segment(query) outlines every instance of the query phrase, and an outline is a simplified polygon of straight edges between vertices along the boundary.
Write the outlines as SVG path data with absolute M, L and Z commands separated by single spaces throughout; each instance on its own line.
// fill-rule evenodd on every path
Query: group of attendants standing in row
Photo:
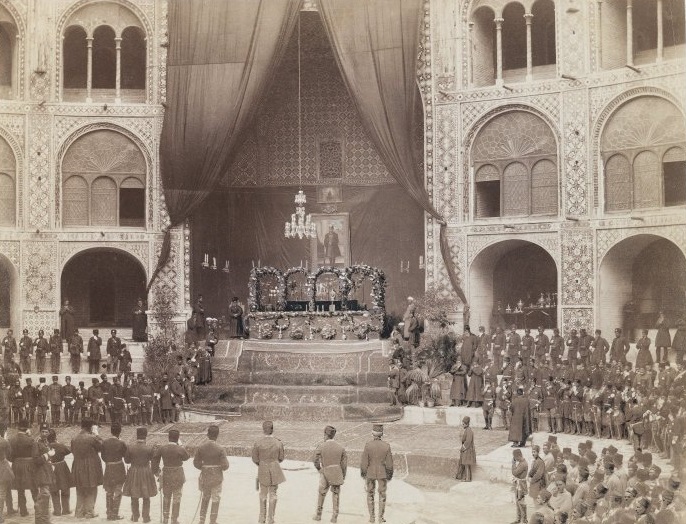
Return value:
M 19 515 L 28 516 L 26 490 L 33 496 L 35 523 L 50 523 L 50 501 L 56 516 L 72 514 L 70 489 L 76 489 L 75 517 L 81 519 L 96 519 L 95 506 L 100 485 L 104 488 L 106 499 L 106 517 L 108 521 L 122 520 L 120 509 L 122 497 L 131 498 L 131 522 L 150 523 L 151 499 L 162 493 L 162 524 L 179 524 L 180 507 L 185 480 L 184 463 L 192 456 L 182 443 L 178 429 L 168 430 L 168 443 L 161 445 L 147 444 L 147 427 L 136 427 L 136 441 L 127 443 L 120 439 L 122 427 L 116 421 L 109 427 L 110 437 L 100 437 L 98 424 L 90 418 L 81 419 L 81 431 L 68 445 L 58 441 L 56 431 L 46 423 L 41 424 L 38 438 L 31 438 L 28 419 L 22 419 L 15 434 L 6 440 L 7 425 L 0 420 L 0 521 L 7 506 L 6 516 L 17 514 L 11 493 L 16 490 Z M 217 444 L 219 427 L 211 424 L 207 431 L 207 441 L 197 448 L 193 457 L 193 466 L 200 471 L 198 486 L 200 493 L 198 523 L 204 524 L 209 514 L 209 524 L 218 524 L 224 472 L 230 468 L 225 448 Z M 256 487 L 259 491 L 259 524 L 274 524 L 278 486 L 287 480 L 280 466 L 285 454 L 283 443 L 273 435 L 274 423 L 266 420 L 262 425 L 263 436 L 254 443 L 251 456 L 257 467 Z M 341 488 L 345 481 L 348 463 L 346 449 L 335 440 L 336 428 L 326 425 L 323 441 L 317 445 L 314 455 L 314 465 L 320 474 L 314 521 L 321 521 L 326 494 L 332 491 L 332 522 L 338 522 Z M 393 458 L 390 445 L 382 440 L 383 426 L 374 424 L 372 431 L 373 439 L 367 442 L 360 460 L 360 472 L 365 481 L 370 522 L 376 522 L 375 490 L 378 493 L 378 522 L 384 522 L 387 483 L 393 478 Z M 64 458 L 71 454 L 73 458 L 71 469 Z
M 571 448 L 559 449 L 556 436 L 549 434 L 549 439 L 540 446 L 532 446 L 532 461 L 529 465 L 521 449 L 514 449 L 511 468 L 513 489 L 516 509 L 516 519 L 512 524 L 526 523 L 533 524 L 676 524 L 686 522 L 686 501 L 678 474 L 667 475 L 655 464 L 651 452 L 636 451 L 628 460 L 611 444 L 597 453 L 593 448 L 593 440 L 580 441 L 576 454 Z M 527 501 L 533 508 L 533 513 L 527 516 Z

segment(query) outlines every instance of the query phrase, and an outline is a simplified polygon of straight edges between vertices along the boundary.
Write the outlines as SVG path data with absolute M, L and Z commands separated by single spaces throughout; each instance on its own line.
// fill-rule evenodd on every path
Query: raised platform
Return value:
M 212 385 L 198 388 L 197 409 L 207 412 L 256 419 L 335 421 L 339 420 L 362 421 L 396 421 L 403 415 L 401 406 L 390 406 L 390 396 L 387 388 L 388 362 L 384 355 L 382 341 L 261 341 L 231 341 L 226 349 L 220 346 L 214 361 Z

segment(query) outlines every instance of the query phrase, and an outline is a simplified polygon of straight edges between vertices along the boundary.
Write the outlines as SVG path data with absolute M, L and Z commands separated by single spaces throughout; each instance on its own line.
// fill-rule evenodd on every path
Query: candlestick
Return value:
M 252 264 L 252 268 L 255 268 L 255 264 L 254 260 L 251 260 Z

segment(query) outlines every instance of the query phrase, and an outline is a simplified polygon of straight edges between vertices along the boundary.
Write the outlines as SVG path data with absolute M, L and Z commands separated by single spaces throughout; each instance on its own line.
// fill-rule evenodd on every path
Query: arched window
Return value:
M 121 53 L 121 89 L 145 89 L 146 65 L 146 51 L 145 38 L 141 29 L 137 27 L 128 27 L 122 32 Z
M 684 154 L 686 147 L 686 124 L 680 111 L 669 101 L 656 97 L 645 96 L 631 100 L 618 108 L 606 123 L 601 139 L 601 153 L 604 160 L 605 210 L 611 212 L 686 204 L 686 164 Z
M 12 16 L 5 8 L 0 5 L 0 98 L 5 99 L 11 99 L 16 97 L 16 91 L 18 72 L 16 71 L 17 55 L 17 28 Z
M 494 22 L 495 16 L 493 10 L 488 7 L 480 7 L 474 13 L 472 17 L 473 25 L 471 36 L 471 78 L 472 84 L 476 87 L 480 87 L 494 84 L 496 77 L 496 31 Z
M 16 172 L 16 162 L 13 151 L 7 142 L 0 138 L 0 226 L 16 226 L 16 185 L 15 180 Z
M 66 152 L 62 163 L 63 183 L 63 226 L 68 227 L 88 226 L 125 227 L 145 227 L 145 196 L 147 167 L 142 152 L 130 139 L 120 133 L 110 130 L 98 130 L 87 134 L 76 140 Z
M 532 64 L 534 67 L 556 64 L 556 44 L 555 21 L 555 4 L 550 0 L 538 0 L 533 4 L 531 12 L 533 16 L 532 21 L 531 33 L 532 45 Z
M 93 60 L 92 70 L 93 72 L 92 85 L 94 89 L 114 89 L 116 86 L 116 63 L 115 32 L 110 26 L 101 26 L 95 29 L 93 36 Z
M 509 3 L 503 11 L 502 36 L 502 45 L 503 71 L 521 69 L 524 74 L 527 63 L 526 22 L 524 17 L 525 11 L 523 6 L 518 3 Z
M 87 37 L 86 32 L 81 26 L 72 26 L 67 28 L 63 43 L 63 55 L 64 59 L 63 72 L 63 84 L 65 89 L 85 89 L 87 84 Z
M 558 190 L 557 143 L 549 126 L 538 116 L 522 111 L 512 111 L 495 117 L 482 128 L 476 138 L 472 150 L 472 159 L 475 170 L 474 195 L 475 218 L 508 216 L 553 215 L 558 214 Z
M 147 54 L 146 33 L 142 22 L 132 11 L 121 5 L 103 0 L 95 2 L 88 3 L 74 12 L 67 20 L 63 46 L 64 64 L 63 99 L 68 101 L 105 102 L 146 102 Z M 75 31 L 78 26 L 95 29 L 87 32 Z

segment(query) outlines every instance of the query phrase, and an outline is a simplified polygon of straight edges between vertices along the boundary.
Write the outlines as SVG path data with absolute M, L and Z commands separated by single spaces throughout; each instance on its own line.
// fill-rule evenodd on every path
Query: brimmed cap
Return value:
M 383 425 L 381 424 L 374 424 L 372 428 L 372 434 L 375 436 L 382 436 L 383 434 Z

